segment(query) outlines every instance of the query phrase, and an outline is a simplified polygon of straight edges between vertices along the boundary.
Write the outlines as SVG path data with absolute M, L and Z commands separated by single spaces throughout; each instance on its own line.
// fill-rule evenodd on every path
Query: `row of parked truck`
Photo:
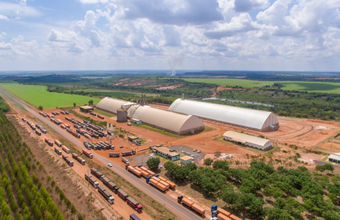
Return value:
M 143 212 L 142 211 L 142 205 L 141 205 L 124 191 L 118 187 L 109 179 L 96 169 L 95 168 L 91 168 L 91 174 L 101 180 L 104 185 L 114 193 L 116 194 L 122 199 L 127 202 L 129 206 L 130 206 L 134 209 L 139 213 Z M 98 188 L 98 192 L 111 204 L 115 203 L 114 202 L 114 198 L 104 187 L 99 185 L 99 184 L 91 175 L 87 174 L 85 174 L 85 178 L 94 188 Z
M 115 146 L 111 144 L 106 141 L 101 141 L 96 143 L 92 142 L 88 142 L 85 140 L 84 139 L 83 143 L 86 148 L 90 150 L 92 149 L 97 150 L 109 150 L 109 149 L 113 150 Z
M 73 118 L 65 117 L 65 119 L 73 123 L 75 128 L 77 129 L 76 131 L 80 134 L 85 136 L 85 137 L 89 139 L 102 137 L 107 136 L 107 133 L 105 133 L 103 128 L 99 126 L 95 125 L 92 125 L 89 121 L 85 120 L 83 120 L 83 122 Z M 86 130 L 81 130 L 84 129 Z
M 29 121 L 24 117 L 22 117 L 22 121 L 26 122 L 31 128 L 31 129 L 35 131 L 36 134 L 40 136 L 42 134 L 40 133 L 45 133 L 46 135 L 47 131 L 44 128 L 37 123 L 35 124 Z

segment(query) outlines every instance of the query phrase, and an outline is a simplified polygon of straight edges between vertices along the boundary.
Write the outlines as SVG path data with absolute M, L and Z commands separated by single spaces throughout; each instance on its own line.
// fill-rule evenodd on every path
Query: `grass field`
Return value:
M 78 105 L 88 104 L 88 101 L 92 99 L 95 105 L 97 103 L 101 100 L 100 99 L 92 97 L 59 93 L 52 93 L 47 91 L 47 87 L 43 86 L 25 85 L 13 83 L 0 83 L 0 87 L 1 87 L 20 98 L 28 102 L 37 107 L 42 105 L 44 109 L 54 108 L 58 107 L 62 107 L 73 106 L 73 103 L 76 103 Z
M 313 92 L 332 93 L 336 93 L 340 94 L 340 83 L 322 82 L 295 81 L 260 81 L 241 79 L 218 78 L 181 78 L 189 82 L 195 82 L 210 83 L 219 85 L 232 86 L 239 86 L 247 88 L 260 87 L 267 85 L 272 85 L 275 83 L 284 84 L 283 90 L 293 90 Z

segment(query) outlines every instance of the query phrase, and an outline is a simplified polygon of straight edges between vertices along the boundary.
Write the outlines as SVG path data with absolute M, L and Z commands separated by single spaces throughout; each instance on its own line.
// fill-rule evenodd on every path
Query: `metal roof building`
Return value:
M 128 109 L 128 113 L 129 117 L 139 119 L 145 124 L 158 128 L 162 130 L 177 134 L 192 134 L 197 133 L 204 130 L 205 126 L 199 118 L 195 116 L 178 113 L 161 109 L 155 108 L 149 106 L 145 106 L 135 105 Z
M 275 130 L 279 128 L 279 123 L 276 115 L 271 112 L 250 109 L 231 106 L 202 102 L 182 99 L 178 99 L 172 103 L 168 110 L 169 110 L 186 114 L 191 114 L 200 117 L 239 126 L 261 131 L 271 130 Z
M 130 103 L 130 102 L 123 100 L 112 98 L 106 97 L 100 101 L 96 106 L 96 108 L 112 113 L 117 114 L 117 110 L 121 108 L 123 104 L 124 105 Z
M 340 163 L 340 154 L 339 153 L 335 153 L 337 154 L 330 155 L 328 158 L 330 162 Z
M 223 139 L 229 141 L 230 141 L 248 146 L 261 150 L 267 150 L 271 148 L 273 143 L 270 140 L 253 136 L 237 132 L 233 131 L 228 131 L 223 134 Z

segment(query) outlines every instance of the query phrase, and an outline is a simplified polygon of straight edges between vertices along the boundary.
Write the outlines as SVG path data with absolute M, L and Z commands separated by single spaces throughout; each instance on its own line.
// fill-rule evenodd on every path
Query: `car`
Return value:
M 190 156 L 193 157 L 195 156 L 191 154 Z
M 123 146 L 120 146 L 120 148 L 123 148 Z
M 198 149 L 197 153 L 201 153 L 200 149 L 199 151 Z
M 107 164 L 109 165 L 107 166 L 112 167 L 112 164 L 110 163 Z
M 185 154 L 185 151 L 181 151 L 181 152 Z
M 198 150 L 194 149 L 193 148 L 193 152 L 196 152 Z

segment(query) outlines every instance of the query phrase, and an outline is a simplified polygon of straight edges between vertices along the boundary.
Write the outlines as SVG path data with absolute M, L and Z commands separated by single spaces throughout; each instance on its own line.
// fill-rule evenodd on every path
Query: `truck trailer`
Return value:
M 126 170 L 127 170 L 139 178 L 141 177 L 142 173 L 139 171 L 135 169 L 131 166 L 126 165 Z
M 82 151 L 84 155 L 85 155 L 91 159 L 93 158 L 93 154 L 87 150 L 85 149 L 82 150 Z
M 178 203 L 179 203 L 187 207 L 203 217 L 204 217 L 205 213 L 205 209 L 204 209 L 198 205 L 186 198 L 185 198 L 182 196 L 178 196 L 178 200 L 177 198 Z
M 142 205 L 141 205 L 135 200 L 131 197 L 129 195 L 126 200 L 128 204 L 129 205 L 135 210 L 139 213 L 143 212 L 142 211 Z
M 53 142 L 46 138 L 45 137 L 45 141 L 49 146 L 53 146 Z
M 64 145 L 61 146 L 63 151 L 65 151 L 68 155 L 70 153 L 70 149 L 69 149 Z
M 87 174 L 85 174 L 85 180 L 87 180 L 94 188 L 98 188 L 98 182 L 91 176 Z
M 128 194 L 124 191 L 121 189 L 120 188 L 117 192 L 118 196 L 124 200 L 125 202 L 128 196 Z
M 123 163 L 128 164 L 129 164 L 128 158 L 127 160 L 125 157 L 122 157 L 121 159 Z
M 95 168 L 91 168 L 91 174 L 92 174 L 98 178 L 101 179 L 103 177 L 105 177 L 103 174 L 96 169 Z
M 80 164 L 85 165 L 85 160 L 81 157 L 78 155 L 74 153 L 72 153 L 72 157 L 77 160 Z
M 55 147 L 54 149 L 57 154 L 60 155 L 62 154 L 61 150 L 59 150 L 59 149 Z
M 60 141 L 56 140 L 55 139 L 55 144 L 59 147 L 63 146 L 62 145 Z
M 134 214 L 132 214 L 131 213 L 130 218 L 129 220 L 142 220 Z
M 74 163 L 68 156 L 64 155 L 62 155 L 62 157 L 66 162 L 68 165 L 73 166 L 73 162 Z
M 110 204 L 114 204 L 114 198 L 104 187 L 99 185 L 98 187 L 98 191 Z
M 157 180 L 158 179 L 154 177 L 150 178 L 152 177 L 147 177 L 146 180 L 146 182 L 160 190 L 160 191 L 165 192 L 168 188 L 168 187 L 164 185 Z

